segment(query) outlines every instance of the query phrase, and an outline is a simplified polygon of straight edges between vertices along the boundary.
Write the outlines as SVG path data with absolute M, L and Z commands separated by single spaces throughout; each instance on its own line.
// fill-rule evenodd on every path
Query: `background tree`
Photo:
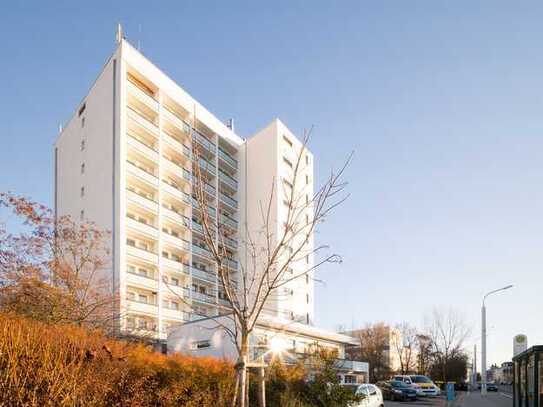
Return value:
M 424 334 L 420 333 L 417 336 L 417 373 L 420 375 L 430 375 L 429 371 L 431 363 L 432 349 L 432 345 L 430 337 Z
M 390 328 L 382 322 L 374 324 L 367 324 L 364 328 L 350 333 L 360 342 L 360 346 L 352 347 L 348 350 L 349 356 L 354 359 L 362 360 L 369 363 L 369 379 L 372 384 L 378 381 L 387 379 L 391 376 L 390 359 Z
M 417 359 L 418 333 L 416 328 L 405 322 L 395 326 L 395 332 L 399 338 L 391 342 L 393 342 L 391 351 L 396 353 L 399 362 L 400 370 L 399 374 L 406 375 L 415 372 L 417 363 Z
M 247 263 L 239 263 L 238 280 L 230 266 L 232 260 L 224 241 L 231 236 L 214 215 L 210 216 L 208 209 L 210 197 L 207 192 L 206 181 L 198 165 L 194 166 L 193 193 L 199 210 L 205 243 L 213 258 L 219 278 L 219 288 L 223 294 L 223 299 L 227 301 L 231 312 L 223 318 L 229 318 L 231 325 L 217 322 L 230 336 L 237 349 L 238 359 L 236 366 L 239 391 L 234 398 L 233 405 L 238 404 L 243 407 L 248 405 L 247 365 L 249 357 L 249 338 L 266 304 L 275 297 L 282 295 L 281 290 L 289 282 L 300 279 L 312 274 L 314 270 L 323 264 L 340 261 L 339 255 L 326 253 L 327 246 L 322 245 L 312 247 L 311 243 L 316 227 L 326 219 L 335 208 L 348 197 L 344 194 L 346 183 L 341 180 L 348 161 L 336 172 L 332 171 L 327 179 L 310 196 L 303 175 L 307 165 L 305 158 L 308 133 L 297 152 L 291 179 L 270 179 L 270 191 L 265 201 L 257 202 L 260 206 L 261 224 L 255 230 L 247 231 L 247 239 L 240 239 L 241 251 L 246 253 Z M 272 209 L 274 204 L 279 199 L 287 207 L 287 214 L 281 229 L 277 230 L 277 219 L 273 219 Z M 196 147 L 194 151 L 194 162 L 199 163 L 199 151 Z M 311 266 L 305 264 L 309 255 L 315 259 Z
M 109 264 L 109 233 L 99 230 L 93 223 L 87 222 L 76 223 L 66 215 L 55 220 L 52 211 L 45 206 L 32 201 L 26 198 L 8 193 L 0 193 L 0 208 L 16 217 L 9 222 L 15 232 L 9 233 L 6 222 L 0 225 L 0 305 L 4 311 L 10 311 L 50 323 L 66 323 L 111 329 L 116 318 L 114 312 L 115 299 L 110 282 L 103 274 Z
M 434 379 L 438 378 L 445 382 L 451 380 L 452 366 L 456 364 L 465 354 L 463 350 L 464 343 L 469 334 L 469 329 L 460 314 L 452 309 L 442 310 L 436 308 L 429 317 L 426 318 L 426 335 L 430 338 L 430 342 L 432 351 L 432 365 L 431 369 L 434 375 Z

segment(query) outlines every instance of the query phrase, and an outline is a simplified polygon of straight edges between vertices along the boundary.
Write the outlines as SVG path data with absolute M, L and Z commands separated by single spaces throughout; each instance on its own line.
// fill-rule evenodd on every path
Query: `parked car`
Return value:
M 440 389 L 429 377 L 422 375 L 411 375 L 410 378 L 412 382 L 420 387 L 421 391 L 418 395 L 431 396 L 437 396 L 441 393 Z
M 377 386 L 381 389 L 384 399 L 395 401 L 414 400 L 417 398 L 417 394 L 416 390 L 411 387 L 407 384 L 402 381 L 390 380 L 392 381 L 388 381 L 377 383 Z
M 412 381 L 411 376 L 407 375 L 394 375 L 391 380 L 400 381 L 404 382 L 406 384 L 416 390 L 418 396 L 424 396 L 421 386 L 420 386 Z
M 351 407 L 384 407 L 383 395 L 380 389 L 376 385 L 370 384 L 346 384 L 345 386 L 350 388 L 355 394 L 363 396 L 363 398 L 361 402 L 352 405 Z

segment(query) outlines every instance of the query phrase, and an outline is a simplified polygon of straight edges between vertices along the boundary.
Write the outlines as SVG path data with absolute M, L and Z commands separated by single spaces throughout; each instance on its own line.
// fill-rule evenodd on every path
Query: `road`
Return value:
M 478 391 L 476 392 L 464 392 L 458 393 L 458 399 L 448 404 L 444 396 L 433 398 L 421 398 L 414 402 L 399 402 L 385 401 L 385 407 L 512 407 L 513 403 L 511 395 L 503 391 L 495 393 L 493 391 L 483 398 Z

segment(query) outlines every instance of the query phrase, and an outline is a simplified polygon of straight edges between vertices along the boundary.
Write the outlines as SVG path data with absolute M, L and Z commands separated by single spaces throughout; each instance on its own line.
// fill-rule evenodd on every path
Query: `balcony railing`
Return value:
M 215 283 L 217 279 L 217 277 L 216 273 L 213 273 L 206 271 L 201 270 L 195 267 L 192 267 L 192 276 L 201 280 L 207 281 L 208 282 Z
M 164 185 L 164 189 L 171 194 L 175 196 L 179 195 L 181 200 L 187 204 L 191 204 L 192 200 L 191 196 L 178 187 L 179 186 L 173 182 L 167 179 L 162 179 L 162 181 Z
M 144 301 L 146 300 L 141 300 L 134 298 L 127 297 L 126 299 L 129 301 L 140 304 L 143 304 L 153 306 L 157 306 L 157 305 L 156 301 L 152 300 Z
M 151 156 L 155 156 L 158 151 L 155 147 L 156 146 L 143 138 L 143 137 L 127 132 L 128 138 L 129 136 L 129 141 L 134 143 L 137 146 Z
M 158 101 L 153 98 L 155 97 L 153 97 L 143 90 L 138 87 L 140 86 L 138 86 L 129 80 L 127 82 L 127 88 L 132 92 L 137 95 L 138 98 L 144 103 L 150 107 L 155 110 L 158 110 L 158 105 L 159 105 Z
M 175 160 L 169 158 L 163 155 L 163 157 L 167 163 L 168 163 L 173 166 L 171 169 L 174 173 L 182 173 L 182 177 L 186 180 L 190 182 L 192 179 L 191 172 L 187 170 L 187 169 L 183 167 L 183 164 Z
M 145 129 L 155 135 L 158 135 L 158 128 L 154 122 L 150 120 L 141 113 L 129 106 L 127 107 L 128 116 L 132 119 L 138 124 Z
M 192 155 L 190 148 L 183 143 L 180 142 L 165 132 L 163 132 L 164 136 L 163 137 L 166 142 L 167 143 L 173 148 L 177 151 L 182 154 L 186 157 L 190 159 Z
M 216 149 L 216 145 L 212 142 L 210 141 L 204 136 L 194 129 L 192 133 L 193 137 L 193 141 L 194 140 L 203 147 L 209 152 L 213 154 L 215 154 Z
M 167 107 L 168 106 L 163 105 L 164 109 L 163 110 L 164 117 L 170 121 L 182 130 L 188 134 L 190 133 L 190 126 L 181 118 L 174 112 Z
M 211 304 L 215 304 L 216 302 L 216 297 L 205 293 L 201 293 L 197 291 L 192 290 L 192 299 L 195 300 L 208 303 Z
M 212 258 L 212 253 L 208 250 L 195 244 L 192 244 L 192 251 L 197 254 L 208 258 Z
M 224 260 L 225 264 L 231 269 L 237 270 L 238 268 L 238 262 L 232 259 L 227 259 L 229 258 L 225 259 Z
M 220 195 L 220 200 L 231 207 L 237 209 L 238 207 L 238 202 L 234 199 L 221 192 Z
M 151 211 L 156 212 L 158 207 L 158 203 L 154 200 L 142 194 L 127 188 L 126 195 L 129 200 L 138 204 L 142 206 Z
M 207 213 L 213 218 L 217 217 L 216 216 L 216 209 L 213 207 L 208 205 Z M 200 206 L 197 200 L 193 197 L 192 198 L 192 205 L 193 209 L 200 210 Z
M 199 165 L 202 170 L 207 171 L 212 174 L 215 175 L 216 175 L 216 166 L 210 162 L 200 157 L 198 161 L 199 161 Z
M 134 162 L 129 160 L 127 160 L 127 169 L 138 177 L 154 186 L 156 186 L 158 182 L 158 179 L 155 174 L 154 174 L 147 169 L 142 167 L 138 165 Z
M 223 171 L 219 169 L 219 179 L 233 189 L 237 191 L 238 184 L 236 180 L 227 174 Z
M 228 237 L 224 237 L 224 243 L 228 246 L 232 248 L 237 249 L 238 247 L 238 242 L 235 240 Z M 237 270 L 237 265 L 236 268 Z
M 238 224 L 238 223 L 236 220 L 229 217 L 223 214 L 221 214 L 220 221 L 221 219 L 221 223 L 230 227 L 237 230 Z
M 220 147 L 219 148 L 219 157 L 221 158 L 232 167 L 236 169 L 237 169 L 239 163 L 224 150 Z

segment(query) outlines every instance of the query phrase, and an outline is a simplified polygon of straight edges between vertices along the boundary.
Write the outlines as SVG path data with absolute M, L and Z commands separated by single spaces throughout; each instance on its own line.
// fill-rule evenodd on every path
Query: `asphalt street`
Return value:
M 385 407 L 421 407 L 425 406 L 438 407 L 512 407 L 513 403 L 512 396 L 508 392 L 500 390 L 499 392 L 488 393 L 487 397 L 482 397 L 479 391 L 473 392 L 459 392 L 456 400 L 448 403 L 444 396 L 433 398 L 420 398 L 416 401 L 412 402 L 394 402 L 386 400 L 385 403 Z

